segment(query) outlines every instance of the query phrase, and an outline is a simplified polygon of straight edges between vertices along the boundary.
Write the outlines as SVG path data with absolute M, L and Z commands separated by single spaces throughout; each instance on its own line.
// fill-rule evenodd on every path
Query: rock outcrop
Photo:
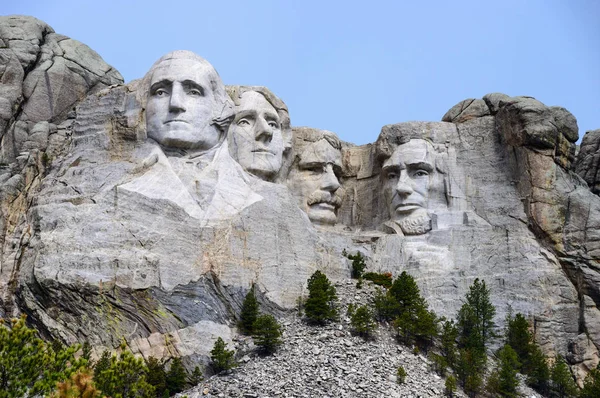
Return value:
M 597 364 L 600 341 L 600 277 L 597 259 L 600 253 L 600 199 L 595 193 L 597 141 L 592 131 L 575 159 L 578 130 L 574 116 L 561 107 L 549 107 L 530 97 L 512 97 L 496 93 L 460 102 L 446 113 L 441 122 L 408 122 L 384 126 L 375 144 L 357 146 L 342 141 L 332 132 L 306 127 L 292 127 L 286 105 L 264 87 L 224 86 L 211 64 L 195 54 L 178 50 L 161 58 L 142 79 L 123 84 L 120 75 L 83 44 L 54 33 L 45 23 L 28 17 L 1 17 L 0 22 L 1 121 L 0 216 L 0 316 L 24 314 L 47 336 L 70 343 L 87 340 L 97 349 L 114 348 L 124 339 L 135 353 L 162 358 L 182 356 L 188 365 L 204 362 L 217 335 L 230 342 L 236 338 L 235 324 L 244 295 L 254 283 L 263 310 L 280 315 L 289 313 L 306 293 L 306 280 L 317 268 L 341 284 L 350 276 L 349 264 L 341 252 L 362 252 L 369 270 L 398 274 L 405 270 L 414 276 L 428 302 L 438 314 L 453 318 L 474 278 L 486 279 L 497 311 L 496 323 L 502 325 L 508 309 L 525 314 L 546 354 L 565 354 L 580 377 Z

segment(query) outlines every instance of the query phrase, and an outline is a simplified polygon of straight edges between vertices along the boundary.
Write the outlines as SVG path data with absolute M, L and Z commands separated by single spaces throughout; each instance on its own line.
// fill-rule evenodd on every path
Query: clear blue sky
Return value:
M 157 58 L 171 50 L 184 49 L 196 52 L 214 65 L 225 84 L 266 85 L 287 103 L 293 125 L 317 127 L 336 132 L 343 140 L 361 144 L 375 141 L 383 125 L 412 120 L 438 121 L 449 108 L 465 98 L 479 98 L 490 92 L 533 96 L 547 105 L 560 105 L 571 111 L 578 120 L 581 138 L 586 130 L 600 128 L 600 1 L 591 0 L 415 1 L 260 1 L 126 1 L 70 1 L 8 0 L 0 8 L 3 15 L 16 14 L 32 15 L 48 23 L 55 31 L 87 44 L 120 72 L 127 82 L 142 77 Z

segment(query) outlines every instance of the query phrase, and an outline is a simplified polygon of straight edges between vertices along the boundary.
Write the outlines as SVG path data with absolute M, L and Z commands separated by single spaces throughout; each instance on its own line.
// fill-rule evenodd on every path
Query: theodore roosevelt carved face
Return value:
M 243 87 L 229 86 L 228 90 L 235 104 L 235 116 L 228 133 L 229 150 L 232 157 L 248 172 L 264 180 L 273 181 L 278 174 L 282 166 L 284 152 L 286 148 L 286 138 L 290 133 L 289 118 L 286 106 L 267 89 L 263 87 Z
M 175 51 L 160 58 L 153 66 L 144 79 L 148 89 L 146 108 L 146 119 L 147 135 L 163 146 L 184 149 L 207 150 L 216 146 L 224 139 L 225 129 L 232 116 L 232 107 L 219 76 L 212 66 L 200 56 L 188 51 Z
M 404 144 L 398 146 L 392 154 L 384 163 L 382 168 L 383 186 L 383 192 L 391 220 L 399 225 L 404 233 L 408 235 L 414 235 L 423 234 L 431 230 L 431 221 L 428 210 L 431 198 L 444 193 L 443 178 L 435 167 L 436 152 L 431 143 L 422 139 L 412 139 Z
M 337 193 L 340 186 L 339 178 L 342 166 L 341 153 L 341 143 L 332 132 L 317 130 L 317 140 L 309 143 L 299 150 L 288 179 L 288 185 L 296 197 L 300 206 L 307 214 L 312 223 L 324 225 L 334 225 L 337 220 L 337 210 L 341 204 L 341 199 Z

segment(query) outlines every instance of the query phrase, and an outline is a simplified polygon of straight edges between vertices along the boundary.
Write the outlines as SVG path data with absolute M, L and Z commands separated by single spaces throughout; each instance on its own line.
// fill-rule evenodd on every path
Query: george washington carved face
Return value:
M 147 74 L 145 80 L 149 88 L 146 107 L 146 117 L 147 135 L 163 146 L 185 149 L 195 149 L 206 150 L 214 147 L 222 141 L 224 137 L 223 129 L 216 120 L 222 116 L 226 96 L 224 87 L 218 75 L 212 66 L 205 60 L 193 53 L 186 51 L 176 51 L 160 58 Z

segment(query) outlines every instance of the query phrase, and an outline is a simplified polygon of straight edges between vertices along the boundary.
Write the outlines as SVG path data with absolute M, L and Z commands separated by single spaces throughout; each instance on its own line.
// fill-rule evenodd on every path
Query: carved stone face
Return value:
M 210 84 L 210 74 L 214 71 L 210 65 L 193 59 L 179 58 L 172 58 L 163 61 L 153 67 L 150 83 L 150 89 L 146 109 L 147 136 L 164 146 L 186 149 L 199 149 L 204 150 L 212 148 L 220 142 L 221 136 L 220 130 L 212 121 L 215 104 L 214 94 Z
M 293 168 L 288 179 L 290 188 L 297 198 L 301 209 L 305 211 L 312 222 L 317 224 L 334 225 L 338 219 L 336 213 L 341 203 L 341 198 L 335 194 L 340 186 L 338 177 L 341 172 L 342 163 L 340 151 L 331 146 L 327 140 L 323 139 L 308 145 L 300 155 L 297 169 Z
M 235 109 L 236 113 L 234 120 L 230 127 L 228 135 L 230 154 L 245 170 L 265 180 L 273 180 L 281 168 L 284 148 L 280 119 L 276 110 L 265 98 L 262 94 L 254 91 L 247 91 L 242 94 L 238 105 Z
M 429 142 L 421 139 L 412 139 L 407 143 L 399 146 L 393 153 L 391 157 L 384 162 L 382 170 L 384 181 L 384 194 L 391 220 L 399 224 L 405 234 L 421 234 L 431 230 L 429 214 L 427 210 L 432 196 L 443 193 L 443 179 L 438 178 L 435 166 L 435 150 Z

